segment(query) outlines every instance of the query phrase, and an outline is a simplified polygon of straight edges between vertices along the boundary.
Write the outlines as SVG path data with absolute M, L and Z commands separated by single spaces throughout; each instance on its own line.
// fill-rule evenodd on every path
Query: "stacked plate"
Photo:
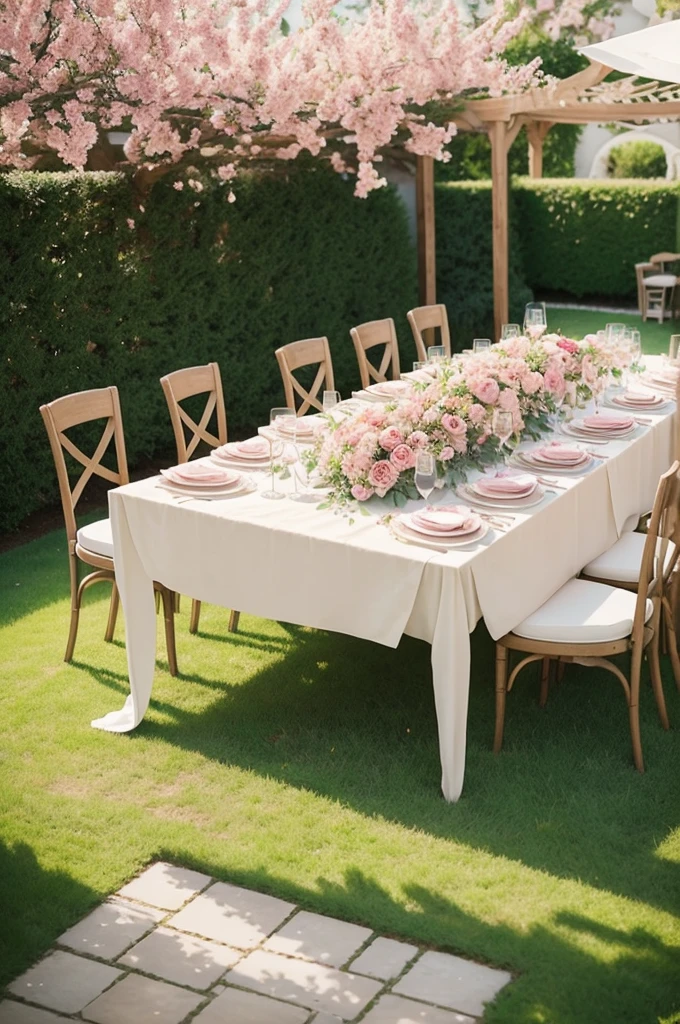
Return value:
M 407 396 L 411 390 L 411 386 L 408 381 L 400 380 L 390 380 L 370 385 L 365 389 L 364 393 L 374 399 L 385 402 L 390 401 L 394 401 Z
M 674 397 L 678 380 L 680 376 L 680 366 L 672 365 L 667 365 L 657 369 L 650 369 L 642 376 L 641 381 L 649 386 L 659 390 L 669 397 Z
M 664 397 L 651 391 L 637 391 L 631 390 L 611 398 L 609 404 L 614 407 L 644 412 L 653 412 L 658 411 L 660 407 L 664 407 L 667 403 L 667 398 Z
M 312 443 L 320 426 L 324 424 L 324 420 L 320 416 L 314 415 L 297 418 L 290 416 L 279 417 L 274 428 L 279 437 L 291 442 L 296 441 L 304 443 Z
M 488 474 L 473 482 L 459 486 L 457 492 L 463 499 L 491 509 L 514 509 L 531 507 L 540 503 L 545 496 L 545 491 L 538 483 L 535 477 L 525 473 L 506 471 L 493 474 Z
M 166 470 L 161 470 L 162 479 L 158 485 L 171 493 L 194 497 L 215 499 L 233 496 L 251 491 L 254 487 L 253 481 L 246 475 L 235 470 L 217 465 L 213 462 L 197 461 L 176 466 Z
M 434 544 L 441 547 L 452 548 L 476 542 L 486 534 L 488 527 L 486 523 L 466 506 L 449 506 L 429 507 L 415 513 L 399 515 L 392 520 L 391 527 L 399 538 L 410 541 Z
M 610 440 L 625 438 L 636 431 L 637 425 L 633 417 L 622 414 L 618 416 L 605 414 L 596 414 L 562 424 L 562 430 L 566 433 L 582 439 L 606 439 Z
M 210 454 L 211 459 L 219 466 L 252 470 L 259 469 L 268 469 L 270 465 L 270 443 L 266 438 L 257 436 L 244 441 L 229 443 L 213 450 Z M 283 446 L 280 442 L 274 442 L 271 449 L 275 459 L 281 455 Z
M 552 442 L 529 450 L 516 452 L 513 458 L 518 464 L 536 471 L 553 473 L 580 474 L 591 467 L 594 461 L 593 456 L 586 450 L 577 445 L 571 445 L 558 442 Z

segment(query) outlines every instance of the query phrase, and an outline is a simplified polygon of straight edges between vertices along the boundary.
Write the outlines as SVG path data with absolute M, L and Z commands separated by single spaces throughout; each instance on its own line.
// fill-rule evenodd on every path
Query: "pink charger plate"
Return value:
M 528 474 L 516 473 L 500 473 L 493 476 L 485 476 L 469 485 L 473 491 L 483 496 L 499 498 L 507 497 L 512 498 L 526 497 L 536 489 L 537 483 L 536 478 Z
M 182 486 L 219 487 L 227 487 L 237 482 L 240 478 L 240 474 L 236 471 L 213 465 L 207 465 L 200 463 L 186 463 L 165 470 L 161 470 L 161 474 L 172 483 Z
M 604 414 L 600 414 L 586 417 L 581 421 L 586 428 L 593 430 L 624 430 L 634 425 L 634 421 L 632 417 L 628 416 L 612 416 Z
M 588 459 L 587 454 L 580 449 L 572 445 L 563 444 L 559 442 L 555 442 L 533 450 L 532 452 L 528 453 L 539 461 L 549 462 L 554 464 L 569 465 L 578 465 Z

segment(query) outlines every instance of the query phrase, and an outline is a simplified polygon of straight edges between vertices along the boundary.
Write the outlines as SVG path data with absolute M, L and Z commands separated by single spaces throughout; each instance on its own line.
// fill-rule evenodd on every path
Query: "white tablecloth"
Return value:
M 463 784 L 470 663 L 469 634 L 482 615 L 494 639 L 509 631 L 618 538 L 627 520 L 651 507 L 660 474 L 671 464 L 673 452 L 673 416 L 668 413 L 651 417 L 652 425 L 639 428 L 630 442 L 616 441 L 599 450 L 610 456 L 583 478 L 561 477 L 565 490 L 548 496 L 542 504 L 518 515 L 508 533 L 491 533 L 474 548 L 443 553 L 397 542 L 378 520 L 379 511 L 349 520 L 312 504 L 263 500 L 258 493 L 222 501 L 178 503 L 151 478 L 109 491 L 117 580 L 124 612 L 131 693 L 123 708 L 91 723 L 98 728 L 123 732 L 136 728 L 148 708 L 155 666 L 156 622 L 152 580 L 157 580 L 179 593 L 263 617 L 345 633 L 396 648 L 403 633 L 430 642 L 444 795 L 449 802 L 459 799 Z

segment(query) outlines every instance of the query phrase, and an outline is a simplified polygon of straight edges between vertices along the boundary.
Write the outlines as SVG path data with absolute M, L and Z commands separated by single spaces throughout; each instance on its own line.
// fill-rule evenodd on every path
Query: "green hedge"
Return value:
M 116 174 L 11 173 L 0 176 L 0 257 L 4 277 L 0 305 L 2 368 L 0 379 L 0 473 L 6 485 L 0 509 L 0 530 L 13 530 L 27 513 L 56 498 L 56 479 L 38 405 L 69 392 L 114 384 L 120 389 L 129 464 L 173 451 L 170 423 L 158 379 L 164 372 L 216 359 L 222 371 L 230 433 L 235 437 L 252 431 L 283 398 L 274 348 L 296 339 L 325 334 L 329 337 L 339 390 L 347 395 L 358 379 L 349 328 L 360 321 L 394 314 L 407 361 L 415 357 L 404 314 L 416 301 L 416 267 L 403 204 L 392 190 L 380 191 L 363 202 L 352 197 L 353 183 L 321 168 L 291 166 L 284 175 L 240 180 L 237 203 L 227 204 L 224 191 L 206 184 L 203 192 L 174 190 L 170 181 L 157 184 L 141 213 L 134 205 L 128 182 Z
M 660 144 L 650 141 L 639 140 L 637 141 L 623 142 L 610 150 L 607 169 L 608 176 L 615 179 L 650 178 L 665 178 L 667 169 L 667 161 L 664 149 Z
M 655 252 L 680 250 L 679 225 L 680 184 L 635 181 L 543 180 L 519 179 L 512 183 L 512 215 L 521 237 L 526 282 L 534 289 L 565 291 L 577 297 L 603 295 L 615 298 L 634 298 L 636 294 L 634 263 L 647 260 Z
M 473 337 L 493 337 L 493 287 L 492 264 L 491 197 L 490 181 L 437 183 L 436 188 L 437 251 L 437 289 L 438 301 L 446 304 L 452 333 L 453 346 L 457 349 L 468 347 Z M 510 322 L 521 322 L 525 304 L 534 297 L 524 281 L 520 246 L 515 225 L 510 223 Z

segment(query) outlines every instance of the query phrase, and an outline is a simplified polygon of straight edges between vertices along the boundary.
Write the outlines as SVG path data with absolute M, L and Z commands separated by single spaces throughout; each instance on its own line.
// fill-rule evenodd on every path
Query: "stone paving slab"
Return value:
M 51 1012 L 11 1000 L 0 1001 L 0 1024 L 62 1024 L 69 1019 Z
M 178 1024 L 203 1001 L 203 997 L 183 988 L 133 974 L 129 974 L 82 1010 L 83 1018 L 98 1024 L 162 1024 Z
M 386 993 L 371 1009 L 362 1020 L 362 1024 L 475 1024 L 474 1018 L 461 1014 Z
M 492 1000 L 503 987 L 511 981 L 511 976 L 508 972 L 494 969 L 446 953 L 427 951 L 393 988 L 395 992 L 459 1011 L 474 1016 L 481 1016 L 484 1011 L 484 1005 Z
M 252 949 L 256 947 L 284 922 L 295 908 L 294 905 L 280 899 L 225 883 L 216 882 L 204 893 L 196 897 L 182 910 L 167 922 L 171 927 L 224 943 L 240 949 Z
M 305 911 L 300 911 L 264 943 L 264 948 L 271 951 L 314 961 L 336 967 L 342 966 L 370 937 L 372 933 L 370 929 L 329 917 Z
M 165 927 L 159 927 L 120 958 L 117 963 L 164 979 L 176 984 L 205 990 L 213 985 L 224 972 L 241 958 L 243 952 L 206 940 L 199 939 Z
M 407 964 L 419 951 L 417 946 L 383 937 L 378 937 L 349 965 L 349 969 L 353 972 L 366 975 L 386 981 L 398 977 Z
M 376 996 L 382 987 L 380 982 L 315 963 L 297 960 L 263 950 L 255 950 L 224 976 L 227 983 L 249 988 L 274 997 L 295 1002 L 310 1009 L 320 1010 L 340 1016 L 344 1020 L 352 1020 Z
M 267 997 L 233 988 L 228 988 L 191 1021 L 196 1024 L 306 1024 L 309 1018 L 309 1011 L 287 1003 L 279 1002 Z
M 26 972 L 8 987 L 8 991 L 40 1005 L 68 1014 L 76 1013 L 112 984 L 121 974 L 120 970 L 64 951 L 55 951 Z
M 62 934 L 57 940 L 60 945 L 67 946 L 76 952 L 88 953 L 103 959 L 113 959 L 121 954 L 131 945 L 152 929 L 165 916 L 163 911 L 151 908 L 136 906 L 124 901 L 115 900 L 103 904 L 74 926 Z
M 212 881 L 210 876 L 162 862 L 157 862 L 149 867 L 139 876 L 126 885 L 119 891 L 118 896 L 134 899 L 168 911 L 179 909 Z

